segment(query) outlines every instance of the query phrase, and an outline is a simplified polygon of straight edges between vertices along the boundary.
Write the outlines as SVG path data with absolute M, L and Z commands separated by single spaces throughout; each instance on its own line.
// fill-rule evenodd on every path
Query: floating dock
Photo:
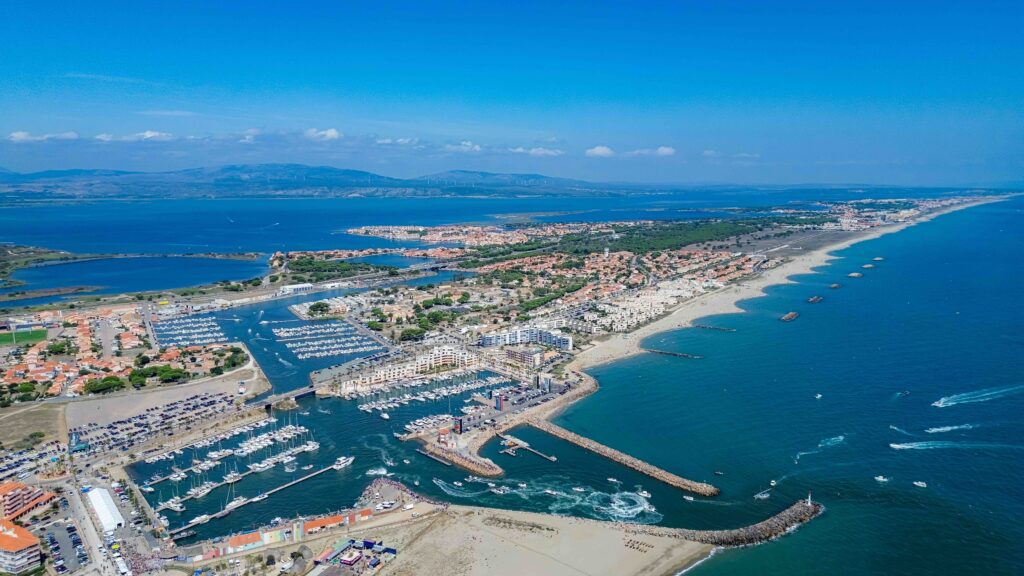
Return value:
M 537 419 L 531 419 L 526 422 L 536 428 L 617 462 L 627 467 L 677 488 L 703 496 L 717 496 L 721 490 L 712 485 L 686 479 L 614 449 L 581 436 L 545 420 Z
M 506 442 L 507 448 L 500 452 L 509 454 L 511 456 L 516 456 L 515 452 L 520 449 L 527 451 L 553 462 L 557 461 L 557 457 L 545 454 L 533 448 L 526 442 L 513 436 L 502 434 L 498 434 L 499 437 Z
M 180 533 L 191 529 L 212 519 L 219 518 L 226 516 L 231 512 L 252 503 L 252 499 L 229 510 L 222 510 L 214 514 L 210 514 L 208 519 L 203 522 L 192 522 L 176 529 L 170 530 L 169 533 L 172 537 Z M 331 470 L 336 469 L 331 465 L 325 468 L 318 470 L 263 493 L 266 497 Z M 182 498 L 183 502 L 187 498 Z

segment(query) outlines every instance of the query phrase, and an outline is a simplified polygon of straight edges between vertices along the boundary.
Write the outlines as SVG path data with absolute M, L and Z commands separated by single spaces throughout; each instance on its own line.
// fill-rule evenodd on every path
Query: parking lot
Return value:
M 66 522 L 59 520 L 47 526 L 42 536 L 50 551 L 50 556 L 53 562 L 55 570 L 59 574 L 73 573 L 89 562 L 88 552 L 74 522 Z

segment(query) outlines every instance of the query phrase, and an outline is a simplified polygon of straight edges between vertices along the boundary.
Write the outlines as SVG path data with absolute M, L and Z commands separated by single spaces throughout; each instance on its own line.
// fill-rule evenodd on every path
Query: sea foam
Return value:
M 962 425 L 956 425 L 936 427 L 929 428 L 925 429 L 925 432 L 930 434 L 950 432 L 960 430 L 968 430 L 976 428 L 977 426 L 973 424 L 964 424 Z
M 941 449 L 1024 449 L 1024 446 L 978 442 L 933 441 L 924 441 L 922 442 L 900 443 L 890 443 L 890 448 L 897 450 L 918 450 Z

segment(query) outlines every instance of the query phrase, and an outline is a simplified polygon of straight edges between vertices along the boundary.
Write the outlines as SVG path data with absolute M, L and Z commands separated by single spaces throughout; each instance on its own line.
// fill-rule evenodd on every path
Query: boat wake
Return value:
M 554 496 L 555 500 L 549 507 L 549 511 L 557 514 L 572 511 L 603 520 L 614 521 L 626 521 L 644 524 L 653 524 L 659 522 L 664 518 L 651 503 L 637 492 L 622 491 L 611 494 L 597 491 L 584 494 L 558 491 Z
M 971 424 L 962 424 L 964 425 L 959 425 L 936 427 L 928 428 L 924 431 L 929 434 L 942 433 L 961 430 L 970 430 L 978 427 L 977 425 Z
M 372 468 L 366 471 L 365 476 L 384 476 L 388 475 L 388 470 L 384 467 L 378 467 L 376 468 Z
M 363 446 L 369 450 L 377 452 L 385 466 L 394 466 L 396 463 L 394 459 L 386 448 L 387 444 L 386 437 L 382 434 L 374 434 L 369 436 L 372 438 L 379 438 L 382 444 L 380 445 L 372 444 L 365 439 L 363 441 Z
M 968 392 L 944 397 L 932 403 L 933 406 L 942 408 L 961 404 L 970 403 L 983 402 L 997 399 L 1024 391 L 1024 384 L 1017 385 L 985 389 L 972 392 Z
M 284 365 L 290 368 L 294 368 L 296 366 L 295 365 L 287 361 L 282 358 L 278 357 L 278 360 Z
M 847 437 L 842 434 L 837 436 L 828 438 L 822 439 L 814 450 L 798 452 L 794 457 L 794 464 L 798 464 L 801 458 L 804 456 L 821 453 L 825 449 L 843 444 Z
M 940 449 L 976 449 L 980 450 L 989 449 L 1024 449 L 1024 446 L 979 442 L 930 441 L 923 441 L 924 442 L 901 443 L 893 443 L 889 445 L 891 449 L 900 450 L 917 450 Z
M 893 425 L 889 425 L 889 429 L 897 432 L 907 436 L 913 437 L 915 435 L 911 433 L 910 433 L 905 430 Z
M 481 496 L 488 493 L 489 489 L 485 488 L 480 490 L 468 490 L 457 487 L 438 478 L 434 478 L 433 483 L 449 496 L 460 498 L 471 498 Z

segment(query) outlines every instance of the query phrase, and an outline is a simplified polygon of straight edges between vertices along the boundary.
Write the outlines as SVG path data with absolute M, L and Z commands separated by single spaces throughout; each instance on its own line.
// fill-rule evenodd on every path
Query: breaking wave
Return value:
M 962 424 L 964 425 L 959 425 L 936 427 L 928 428 L 924 431 L 930 434 L 950 432 L 960 430 L 968 430 L 976 428 L 978 426 L 971 424 Z
M 997 399 L 1023 391 L 1024 391 L 1024 384 L 986 389 L 947 396 L 940 399 L 932 403 L 932 406 L 943 408 L 960 404 L 982 402 Z

